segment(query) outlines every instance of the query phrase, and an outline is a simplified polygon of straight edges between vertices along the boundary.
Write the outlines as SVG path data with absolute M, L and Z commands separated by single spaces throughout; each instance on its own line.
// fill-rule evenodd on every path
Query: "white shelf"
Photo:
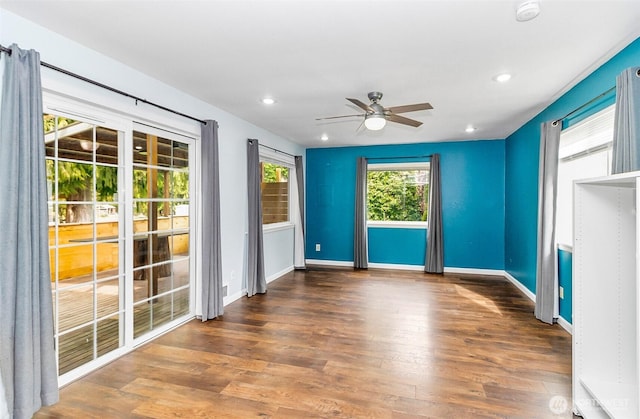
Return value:
M 618 383 L 606 382 L 596 380 L 592 377 L 583 377 L 579 379 L 582 385 L 592 398 L 587 400 L 578 400 L 577 403 L 585 409 L 597 407 L 592 404 L 597 403 L 608 416 L 612 418 L 623 419 L 638 419 L 637 414 L 637 399 L 634 400 L 634 396 L 630 390 L 632 389 L 627 385 L 622 385 Z
M 638 309 L 640 298 L 638 283 L 640 269 L 637 257 L 640 223 L 637 212 L 640 171 L 595 179 L 576 181 L 574 187 L 573 320 L 573 390 L 574 410 L 587 419 L 598 418 L 640 418 L 639 325 Z

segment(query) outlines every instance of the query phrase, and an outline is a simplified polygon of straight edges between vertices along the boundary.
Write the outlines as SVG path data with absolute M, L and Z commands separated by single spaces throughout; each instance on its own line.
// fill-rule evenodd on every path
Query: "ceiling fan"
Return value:
M 345 98 L 366 112 L 362 114 L 336 116 L 332 117 L 316 118 L 316 120 L 322 120 L 342 118 L 358 116 L 364 116 L 364 124 L 367 129 L 372 130 L 380 130 L 386 125 L 386 121 L 389 121 L 415 127 L 422 125 L 422 122 L 399 115 L 397 114 L 425 110 L 434 109 L 430 103 L 425 103 L 397 106 L 386 108 L 379 104 L 379 102 L 383 95 L 381 92 L 371 92 L 367 94 L 371 103 L 367 105 L 359 100 L 351 98 Z

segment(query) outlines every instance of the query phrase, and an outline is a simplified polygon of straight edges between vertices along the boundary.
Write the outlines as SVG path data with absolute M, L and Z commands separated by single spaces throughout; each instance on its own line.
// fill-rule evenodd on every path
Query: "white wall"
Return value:
M 245 246 L 244 241 L 247 219 L 246 142 L 248 138 L 257 138 L 261 143 L 295 155 L 305 155 L 304 148 L 150 77 L 121 63 L 0 8 L 0 44 L 7 47 L 14 43 L 23 49 L 36 49 L 40 54 L 41 60 L 145 99 L 202 119 L 213 119 L 219 122 L 219 142 L 221 183 L 222 263 L 224 283 L 228 285 L 228 296 L 239 296 L 245 287 L 243 283 Z M 136 105 L 132 100 L 42 67 L 43 88 L 133 115 L 161 125 L 166 125 L 188 132 L 199 132 L 199 123 L 142 104 Z M 288 249 L 290 239 L 282 234 L 265 234 L 265 249 Z M 267 271 L 267 278 L 282 270 L 281 260 Z M 293 267 L 293 252 L 289 256 Z M 166 59 L 171 59 L 169 51 Z

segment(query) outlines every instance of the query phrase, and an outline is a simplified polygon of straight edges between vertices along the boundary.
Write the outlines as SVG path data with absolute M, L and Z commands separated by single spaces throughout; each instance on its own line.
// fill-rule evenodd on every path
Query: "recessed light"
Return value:
M 507 73 L 502 73 L 498 75 L 496 75 L 493 79 L 493 80 L 500 83 L 504 83 L 508 81 L 512 78 L 511 74 Z
M 471 133 L 475 131 L 477 129 L 472 126 L 468 126 L 465 130 L 466 133 Z
M 323 141 L 327 141 L 329 138 L 327 134 L 322 134 L 321 138 L 319 138 Z
M 266 97 L 261 100 L 263 104 L 268 105 L 273 105 L 275 102 L 274 98 Z

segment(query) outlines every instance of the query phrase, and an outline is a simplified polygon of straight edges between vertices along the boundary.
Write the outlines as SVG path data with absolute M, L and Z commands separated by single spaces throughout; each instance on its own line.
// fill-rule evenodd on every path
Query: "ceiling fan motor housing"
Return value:
M 377 92 L 373 91 L 375 92 L 370 92 L 368 93 L 368 97 L 373 103 L 377 103 L 382 97 L 384 95 L 380 92 Z

